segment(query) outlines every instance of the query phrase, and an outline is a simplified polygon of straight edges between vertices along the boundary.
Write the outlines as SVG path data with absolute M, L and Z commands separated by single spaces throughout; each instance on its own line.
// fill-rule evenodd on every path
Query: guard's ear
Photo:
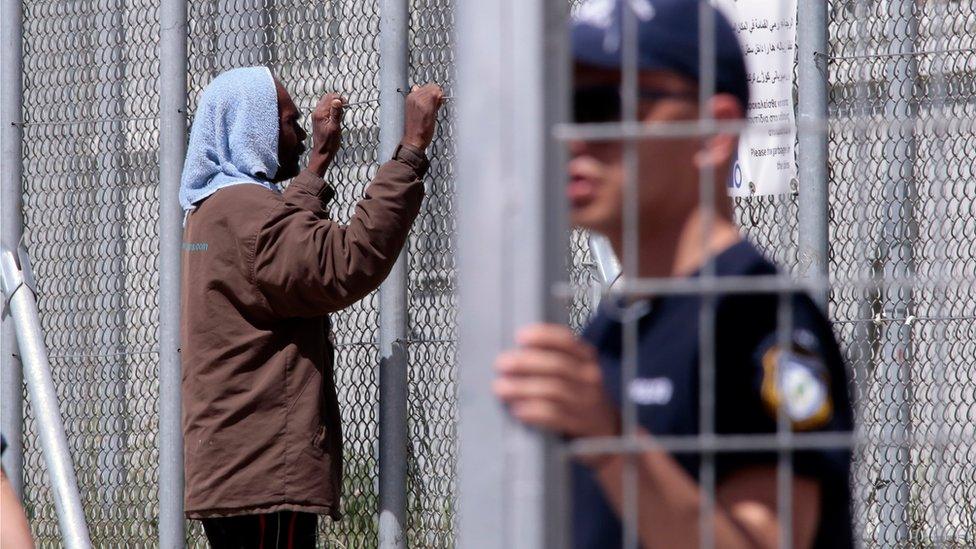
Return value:
M 697 168 L 717 168 L 728 164 L 736 153 L 739 135 L 733 132 L 716 134 L 706 140 L 703 147 L 695 156 L 695 164 Z M 716 121 L 735 121 L 744 119 L 744 110 L 738 99 L 734 95 L 722 93 L 713 96 L 710 103 L 711 115 Z

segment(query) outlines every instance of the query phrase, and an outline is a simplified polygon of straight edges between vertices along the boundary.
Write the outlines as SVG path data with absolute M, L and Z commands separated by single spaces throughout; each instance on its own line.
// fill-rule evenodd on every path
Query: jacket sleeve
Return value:
M 329 218 L 327 205 L 335 194 L 334 189 L 321 178 L 306 169 L 296 176 L 282 194 L 284 201 L 291 206 L 306 210 L 321 218 Z
M 287 189 L 280 204 L 274 207 L 257 235 L 254 248 L 253 274 L 256 287 L 266 300 L 273 315 L 279 317 L 315 317 L 340 310 L 361 299 L 378 287 L 388 274 L 407 238 L 409 230 L 419 211 L 424 192 L 422 180 L 429 164 L 422 152 L 402 145 L 393 159 L 381 166 L 356 208 L 348 225 L 339 224 L 325 217 L 324 193 L 328 191 L 325 181 L 305 171 Z

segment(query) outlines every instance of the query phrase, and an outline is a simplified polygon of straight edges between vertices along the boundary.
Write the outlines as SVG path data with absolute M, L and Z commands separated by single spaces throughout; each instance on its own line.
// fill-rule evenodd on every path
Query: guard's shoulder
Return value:
M 760 333 L 775 319 L 777 295 L 769 293 L 749 293 L 732 292 L 719 295 L 718 306 L 718 320 L 725 328 L 738 332 L 751 329 L 758 329 Z M 723 277 L 740 277 L 773 276 L 779 273 L 777 266 L 764 255 L 757 247 L 747 240 L 742 240 L 717 256 L 715 266 L 717 275 Z
M 763 404 L 768 414 L 775 419 L 780 406 L 796 430 L 822 429 L 831 422 L 839 408 L 842 415 L 848 399 L 842 393 L 846 383 L 846 371 L 841 353 L 829 321 L 817 304 L 805 293 L 793 294 L 789 325 L 778 325 L 759 342 L 753 354 L 753 362 Z
M 722 276 L 755 276 L 776 274 L 779 270 L 775 263 L 766 257 L 761 250 L 754 245 L 750 240 L 744 239 L 731 246 L 716 256 L 715 260 L 717 275 Z

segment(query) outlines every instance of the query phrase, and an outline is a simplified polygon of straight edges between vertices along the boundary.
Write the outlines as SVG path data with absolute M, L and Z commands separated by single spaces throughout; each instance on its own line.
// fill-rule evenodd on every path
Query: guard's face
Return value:
M 299 161 L 305 150 L 303 143 L 308 135 L 301 126 L 299 122 L 301 114 L 287 91 L 276 79 L 275 83 L 277 94 L 279 121 L 278 152 L 279 162 L 279 168 L 274 181 L 285 181 L 297 175 L 300 171 Z
M 576 140 L 569 143 L 570 156 L 567 192 L 573 225 L 621 238 L 626 176 L 625 143 L 621 141 L 586 141 Z M 685 183 L 696 175 L 695 156 L 702 140 L 688 137 L 640 140 L 636 146 L 637 165 L 638 209 L 642 233 L 666 223 L 680 222 L 682 215 L 697 194 L 696 186 Z M 638 119 L 646 123 L 697 119 L 696 87 L 693 82 L 677 74 L 647 71 L 640 74 Z M 619 71 L 576 65 L 574 73 L 574 118 L 580 123 L 620 122 Z

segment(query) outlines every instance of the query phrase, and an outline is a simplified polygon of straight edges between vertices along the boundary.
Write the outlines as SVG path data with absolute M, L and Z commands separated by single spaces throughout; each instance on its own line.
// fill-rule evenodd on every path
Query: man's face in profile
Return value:
M 274 179 L 277 182 L 284 181 L 296 176 L 300 171 L 299 160 L 306 149 L 303 143 L 308 136 L 299 123 L 301 114 L 287 91 L 279 81 L 275 80 L 278 107 L 279 121 L 278 150 L 279 168 Z

